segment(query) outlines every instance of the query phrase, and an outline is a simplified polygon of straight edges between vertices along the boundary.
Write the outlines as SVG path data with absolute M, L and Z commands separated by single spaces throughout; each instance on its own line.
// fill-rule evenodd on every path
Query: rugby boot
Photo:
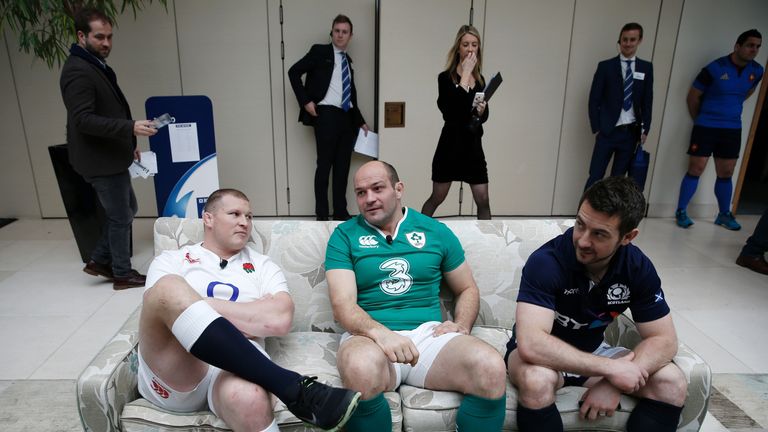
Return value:
M 358 404 L 361 393 L 346 389 L 333 387 L 318 382 L 316 376 L 310 377 L 304 376 L 300 382 L 300 389 L 298 398 L 294 402 L 285 404 L 289 411 L 302 421 L 332 432 L 340 430 L 352 415 Z
M 720 212 L 714 222 L 716 224 L 724 227 L 729 230 L 737 231 L 741 229 L 741 225 L 736 221 L 734 215 L 730 211 L 726 212 Z
M 686 210 L 682 209 L 678 209 L 675 214 L 676 222 L 677 225 L 683 228 L 687 228 L 694 224 L 693 220 L 688 216 Z

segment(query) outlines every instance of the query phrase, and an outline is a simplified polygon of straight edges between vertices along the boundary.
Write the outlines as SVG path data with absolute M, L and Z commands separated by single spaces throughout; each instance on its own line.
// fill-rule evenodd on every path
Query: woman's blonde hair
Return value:
M 458 31 L 453 46 L 448 52 L 445 70 L 449 73 L 454 83 L 458 83 L 460 79 L 456 69 L 460 61 L 460 56 L 459 51 L 462 38 L 466 35 L 469 34 L 477 38 L 478 42 L 478 50 L 476 54 L 477 62 L 472 72 L 472 74 L 476 82 L 480 83 L 481 87 L 485 85 L 484 81 L 481 74 L 482 66 L 482 47 L 480 34 L 476 28 L 470 25 L 462 25 Z

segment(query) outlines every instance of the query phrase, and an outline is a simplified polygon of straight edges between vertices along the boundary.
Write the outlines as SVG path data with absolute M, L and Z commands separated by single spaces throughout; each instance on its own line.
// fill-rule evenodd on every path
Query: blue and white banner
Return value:
M 199 218 L 208 196 L 219 187 L 212 104 L 207 96 L 164 96 L 149 98 L 145 104 L 148 119 L 154 119 L 166 114 L 173 119 L 173 123 L 159 129 L 157 134 L 149 138 L 151 150 L 157 155 L 158 172 L 154 177 L 158 212 L 159 216 L 174 216 L 190 218 Z

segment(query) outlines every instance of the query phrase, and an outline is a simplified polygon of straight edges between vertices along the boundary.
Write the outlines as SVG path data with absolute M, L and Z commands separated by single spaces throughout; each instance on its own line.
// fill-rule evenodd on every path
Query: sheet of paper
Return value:
M 194 123 L 174 123 L 168 125 L 171 151 L 172 163 L 183 162 L 194 162 L 200 160 L 197 130 L 197 125 Z
M 366 137 L 364 130 L 361 127 L 358 134 L 354 149 L 355 152 L 377 159 L 379 154 L 379 145 L 378 134 L 369 130 Z
M 157 158 L 155 153 L 151 151 L 141 152 L 141 159 L 140 164 L 144 166 L 148 170 L 150 175 L 158 174 Z
M 139 162 L 134 160 L 132 164 L 129 167 L 129 173 L 133 179 L 134 178 L 141 177 L 147 179 L 150 175 L 149 170 Z

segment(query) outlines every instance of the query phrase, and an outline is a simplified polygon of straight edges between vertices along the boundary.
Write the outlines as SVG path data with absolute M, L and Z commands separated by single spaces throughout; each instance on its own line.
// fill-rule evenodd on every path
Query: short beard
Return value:
M 93 49 L 93 48 L 87 41 L 85 44 L 85 48 L 90 54 L 103 61 L 107 57 L 103 57 L 98 50 Z

